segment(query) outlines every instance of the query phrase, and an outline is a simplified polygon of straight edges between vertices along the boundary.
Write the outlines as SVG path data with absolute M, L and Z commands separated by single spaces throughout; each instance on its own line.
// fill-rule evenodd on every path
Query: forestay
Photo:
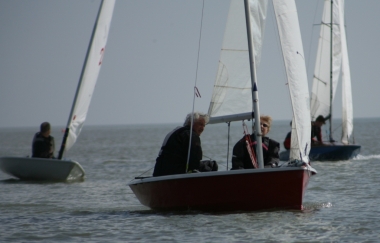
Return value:
M 94 27 L 84 66 L 83 67 L 70 116 L 68 122 L 69 134 L 66 141 L 65 150 L 70 149 L 75 142 L 80 133 L 86 118 L 92 96 L 97 80 L 105 50 L 115 2 L 115 0 L 104 0 L 101 4 L 98 14 L 97 21 Z
M 282 0 L 273 0 L 278 29 L 281 43 L 288 84 L 293 111 L 292 134 L 290 157 L 290 161 L 297 159 L 305 162 L 309 161 L 310 142 L 311 124 L 310 118 L 309 93 L 302 41 L 300 31 L 296 6 L 293 0 L 284 1 Z
M 214 86 L 213 94 L 208 112 L 210 116 L 210 123 L 216 123 L 248 119 L 252 119 L 252 88 L 250 74 L 250 67 L 246 23 L 244 8 L 244 1 L 231 1 L 223 42 L 220 57 L 218 70 Z M 259 62 L 263 38 L 266 15 L 267 10 L 268 0 L 260 0 L 258 1 L 250 0 L 250 19 L 253 42 L 254 55 L 256 64 Z

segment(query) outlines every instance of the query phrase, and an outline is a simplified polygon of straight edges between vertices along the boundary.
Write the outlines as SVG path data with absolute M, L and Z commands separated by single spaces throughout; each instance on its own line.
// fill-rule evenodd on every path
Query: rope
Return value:
M 199 96 L 200 96 L 199 92 L 196 86 L 198 73 L 199 63 L 200 47 L 201 43 L 203 20 L 204 4 L 204 0 L 203 1 L 202 9 L 201 20 L 200 31 L 199 35 L 198 48 L 197 58 L 196 73 L 194 89 L 195 89 L 195 95 L 199 94 Z M 194 106 L 194 101 L 195 99 L 194 97 L 193 104 Z
M 137 179 L 146 178 L 141 176 L 148 172 L 152 170 L 154 167 L 151 167 L 151 168 L 142 173 L 134 178 L 135 179 Z M 147 176 L 150 177 L 152 176 Z
M 248 152 L 250 156 L 251 160 L 252 163 L 254 168 L 259 168 L 257 162 L 256 156 L 252 147 L 253 145 L 252 141 L 251 140 L 250 135 L 248 131 L 248 129 L 243 120 L 243 128 L 245 137 L 246 145 Z
M 186 174 L 188 171 L 189 161 L 191 146 L 192 139 L 192 135 L 193 131 L 192 130 L 193 125 L 193 121 L 195 102 L 195 97 L 201 97 L 200 93 L 197 87 L 196 88 L 198 74 L 199 62 L 200 47 L 201 41 L 202 32 L 203 20 L 204 4 L 204 0 L 203 0 L 202 7 L 201 21 L 199 38 L 198 45 L 197 63 L 196 67 L 196 71 L 194 87 L 193 102 L 192 108 L 192 112 L 190 128 L 190 135 L 188 151 L 186 167 Z

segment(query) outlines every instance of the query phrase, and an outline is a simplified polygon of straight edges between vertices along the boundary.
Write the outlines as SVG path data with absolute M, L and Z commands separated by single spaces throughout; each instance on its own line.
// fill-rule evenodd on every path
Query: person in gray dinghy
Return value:
M 54 137 L 50 135 L 51 131 L 51 127 L 49 122 L 43 122 L 40 126 L 40 131 L 35 134 L 33 139 L 32 146 L 32 157 L 41 158 L 54 158 L 55 144 Z

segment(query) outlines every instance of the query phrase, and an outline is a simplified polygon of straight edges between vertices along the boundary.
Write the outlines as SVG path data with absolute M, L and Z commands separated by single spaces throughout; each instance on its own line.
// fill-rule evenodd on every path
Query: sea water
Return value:
M 173 242 L 378 242 L 380 233 L 380 140 L 380 118 L 355 119 L 355 141 L 363 146 L 357 158 L 348 161 L 326 162 L 313 161 L 312 165 L 319 173 L 310 180 L 304 199 L 305 210 L 267 210 L 255 212 L 238 212 L 208 213 L 196 211 L 168 212 L 158 212 L 141 205 L 127 185 L 135 176 L 151 175 L 155 160 L 165 135 L 179 124 L 107 126 L 85 126 L 76 144 L 65 156 L 80 163 L 86 172 L 86 180 L 79 182 L 34 182 L 20 181 L 0 172 L 0 242 Z M 204 155 L 217 161 L 221 170 L 229 169 L 231 165 L 226 162 L 231 160 L 231 151 L 235 142 L 243 136 L 241 123 L 231 124 L 230 135 L 230 147 L 228 151 L 228 128 L 226 124 L 208 125 L 201 137 Z M 0 128 L 0 156 L 30 156 L 31 141 L 37 128 Z M 268 136 L 282 143 L 290 128 L 289 121 L 275 121 Z M 62 137 L 61 128 L 52 126 L 58 151 Z M 339 127 L 334 132 L 334 136 L 337 141 L 340 135 Z M 248 193 L 255 193 L 254 184 Z

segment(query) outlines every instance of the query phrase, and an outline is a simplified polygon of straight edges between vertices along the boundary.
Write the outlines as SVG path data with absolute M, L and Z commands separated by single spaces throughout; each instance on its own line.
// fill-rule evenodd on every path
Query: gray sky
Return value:
M 160 123 L 182 123 L 186 114 L 192 110 L 193 90 L 195 81 L 202 6 L 202 0 L 118 0 L 116 3 L 103 64 L 87 118 L 86 125 Z M 100 0 L 34 0 L 0 0 L 0 127 L 38 126 L 42 121 L 49 121 L 54 127 L 66 125 L 93 26 L 99 6 Z M 380 38 L 379 0 L 346 0 L 346 27 L 352 79 L 354 110 L 354 117 L 379 117 L 380 85 L 378 77 L 380 50 L 377 42 Z M 273 8 L 270 2 L 261 63 L 258 69 L 259 96 L 261 113 L 270 115 L 277 120 L 291 120 L 291 111 L 279 43 L 274 23 Z M 201 40 L 197 85 L 202 97 L 195 100 L 195 110 L 207 112 L 212 92 L 229 4 L 228 0 L 205 0 L 202 35 Z M 321 19 L 323 0 L 296 0 L 309 80 L 313 72 L 319 29 Z M 334 117 L 341 117 L 341 95 L 338 89 Z

